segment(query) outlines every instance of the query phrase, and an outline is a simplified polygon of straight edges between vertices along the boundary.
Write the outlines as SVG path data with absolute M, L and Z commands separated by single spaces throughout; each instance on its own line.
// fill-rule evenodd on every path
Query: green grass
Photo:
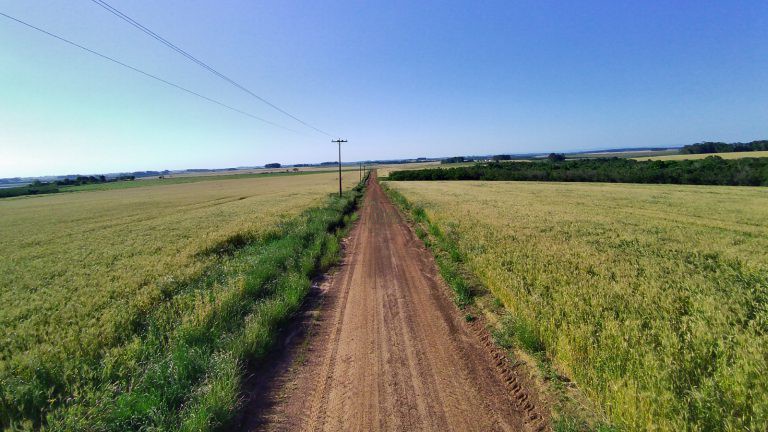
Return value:
M 761 188 L 702 186 L 536 183 L 532 182 L 389 182 L 390 187 L 401 193 L 447 236 L 455 239 L 467 269 L 502 302 L 512 319 L 508 326 L 507 344 L 532 352 L 541 351 L 557 370 L 574 380 L 621 429 L 678 431 L 739 430 L 759 431 L 768 428 L 768 301 L 768 198 Z
M 600 424 L 592 426 L 578 419 L 569 417 L 558 417 L 553 423 L 553 432 L 619 432 L 619 429 L 611 426 Z
M 459 307 L 463 307 L 472 303 L 472 296 L 471 285 L 467 282 L 466 277 L 462 270 L 461 264 L 464 260 L 453 239 L 447 238 L 436 224 L 430 221 L 423 208 L 418 206 L 413 206 L 402 194 L 382 184 L 384 191 L 397 206 L 402 210 L 409 213 L 417 225 L 415 231 L 417 235 L 433 253 L 439 270 L 442 277 L 454 293 L 454 300 Z

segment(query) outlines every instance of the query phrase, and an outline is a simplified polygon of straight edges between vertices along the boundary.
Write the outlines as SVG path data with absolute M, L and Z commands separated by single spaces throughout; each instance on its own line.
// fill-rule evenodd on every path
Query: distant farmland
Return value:
M 427 216 L 458 246 L 468 268 L 508 309 L 521 347 L 542 348 L 560 371 L 575 380 L 620 426 L 629 430 L 768 430 L 768 225 L 768 196 L 763 188 L 703 186 L 454 181 L 409 182 L 387 182 L 415 205 L 424 207 Z
M 152 185 L 127 189 L 82 192 L 0 200 L 0 322 L 0 426 L 38 426 L 46 421 L 68 430 L 99 429 L 123 430 L 149 426 L 171 428 L 215 423 L 215 416 L 228 411 L 237 401 L 238 354 L 269 344 L 273 324 L 299 303 L 316 265 L 328 265 L 338 250 L 334 230 L 341 225 L 352 198 L 327 198 L 338 186 L 336 173 L 219 179 L 180 184 Z M 358 182 L 357 173 L 344 175 L 346 190 Z M 131 389 L 142 393 L 136 399 Z M 306 213 L 312 207 L 324 209 Z M 257 298 L 266 303 L 255 306 Z
M 703 159 L 709 156 L 717 156 L 726 159 L 757 158 L 768 157 L 768 151 L 750 151 L 748 152 L 736 152 L 714 153 L 683 154 L 644 157 L 638 156 L 631 157 L 638 160 L 688 160 Z

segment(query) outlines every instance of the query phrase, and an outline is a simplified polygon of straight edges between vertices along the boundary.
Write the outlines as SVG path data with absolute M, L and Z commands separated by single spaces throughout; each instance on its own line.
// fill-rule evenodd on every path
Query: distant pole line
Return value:
M 88 48 L 65 38 L 52 33 L 4 13 L 0 11 L 0 16 L 4 17 L 56 39 L 119 65 L 150 78 L 215 104 L 233 111 L 276 127 L 296 133 L 300 132 L 234 107 L 169 81 L 115 59 L 111 57 Z
M 125 14 L 112 6 L 103 0 L 90 0 L 94 3 L 100 6 L 121 19 L 127 22 L 136 28 L 175 51 L 196 64 L 212 73 L 230 84 L 243 91 L 274 109 L 307 127 L 326 136 L 331 137 L 332 135 L 310 124 L 279 107 L 250 90 L 192 55 Z
M 342 195 L 342 179 L 341 158 L 341 143 L 345 143 L 349 141 L 342 139 L 335 139 L 337 140 L 332 140 L 330 141 L 338 144 L 338 157 L 339 157 L 338 161 L 339 183 L 339 197 L 343 196 Z

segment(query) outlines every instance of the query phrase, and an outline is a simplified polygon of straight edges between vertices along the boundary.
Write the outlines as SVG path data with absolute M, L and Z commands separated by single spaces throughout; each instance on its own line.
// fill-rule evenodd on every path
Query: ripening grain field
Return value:
M 211 392 L 192 392 L 201 378 L 217 372 L 224 375 L 237 369 L 237 361 L 220 354 L 240 350 L 248 337 L 234 327 L 243 318 L 260 323 L 252 310 L 241 310 L 231 316 L 217 312 L 229 298 L 233 303 L 250 305 L 232 293 L 255 292 L 279 307 L 286 307 L 268 295 L 292 276 L 299 294 L 306 288 L 309 264 L 297 263 L 311 250 L 310 262 L 336 250 L 323 229 L 334 230 L 350 199 L 327 198 L 337 187 L 337 176 L 332 173 L 313 174 L 231 179 L 103 191 L 81 192 L 0 200 L 0 374 L 0 426 L 29 428 L 50 422 L 59 429 L 119 429 L 151 426 L 175 429 L 185 421 L 208 422 L 210 418 L 199 419 L 202 409 L 184 416 L 173 412 L 173 406 L 191 406 L 190 396 L 209 397 Z M 205 334 L 234 343 L 226 348 L 195 344 L 194 339 Z M 251 284 L 250 274 L 264 262 L 271 275 Z M 357 183 L 358 175 L 345 174 L 345 189 Z M 131 399 L 128 394 L 147 385 L 143 398 Z M 175 331 L 183 331 L 184 348 L 173 340 Z M 172 379 L 170 370 L 183 368 L 190 368 Z M 179 395 L 169 395 L 167 390 L 178 384 Z M 297 261 L 295 271 L 286 263 L 289 258 Z M 220 317 L 232 318 L 223 328 Z M 326 209 L 306 213 L 310 207 Z
M 638 156 L 631 156 L 635 159 L 640 160 L 680 160 L 689 159 L 693 160 L 698 159 L 703 159 L 710 156 L 716 156 L 725 159 L 755 158 L 768 157 L 768 151 L 751 151 L 749 152 L 735 152 L 715 153 L 693 154 L 683 154 L 667 155 L 643 157 L 642 155 Z
M 415 163 L 393 164 L 386 164 L 378 165 L 375 167 L 379 176 L 382 177 L 387 176 L 390 172 L 395 171 L 416 169 L 431 168 L 435 168 L 440 166 L 440 162 L 413 162 Z
M 425 209 L 428 217 L 454 239 L 466 260 L 466 266 L 502 301 L 520 328 L 535 334 L 556 366 L 572 378 L 626 430 L 703 431 L 768 431 L 768 189 L 744 187 L 565 183 L 451 181 L 447 182 L 388 182 L 412 203 Z

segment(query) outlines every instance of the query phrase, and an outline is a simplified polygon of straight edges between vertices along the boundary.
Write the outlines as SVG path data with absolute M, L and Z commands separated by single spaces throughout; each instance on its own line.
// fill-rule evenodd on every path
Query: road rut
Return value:
M 438 276 L 434 260 L 381 189 L 373 173 L 362 206 L 360 219 L 347 240 L 345 259 L 339 270 L 322 284 L 320 298 L 315 309 L 307 314 L 309 338 L 293 348 L 289 363 L 268 373 L 266 384 L 258 386 L 247 407 L 244 430 L 306 431 L 377 430 L 406 430 L 509 431 L 526 430 L 525 396 L 520 400 L 520 389 L 510 390 L 511 379 L 499 371 L 500 359 L 488 347 L 490 342 L 472 330 L 446 294 L 448 289 Z

